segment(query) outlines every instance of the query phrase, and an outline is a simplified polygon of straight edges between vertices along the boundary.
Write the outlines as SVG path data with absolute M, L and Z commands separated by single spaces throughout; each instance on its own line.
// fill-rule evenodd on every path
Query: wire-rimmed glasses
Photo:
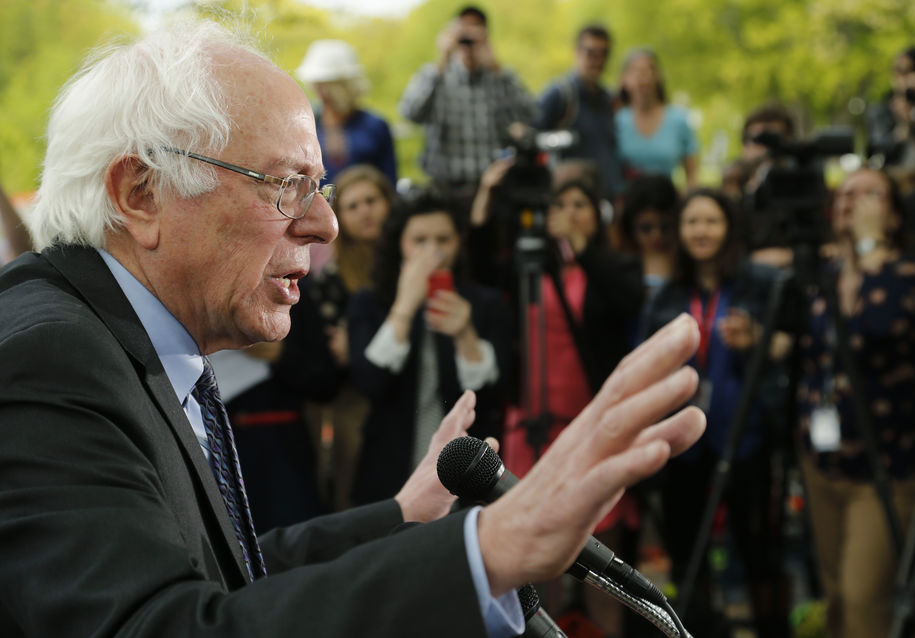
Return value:
M 321 186 L 311 177 L 300 174 L 294 174 L 281 178 L 257 172 L 252 170 L 188 151 L 172 148 L 164 148 L 166 151 L 182 155 L 232 171 L 252 178 L 262 182 L 278 185 L 280 188 L 275 205 L 278 211 L 286 217 L 293 220 L 302 218 L 307 212 L 316 194 L 320 194 L 332 205 L 336 189 L 335 185 L 329 184 Z

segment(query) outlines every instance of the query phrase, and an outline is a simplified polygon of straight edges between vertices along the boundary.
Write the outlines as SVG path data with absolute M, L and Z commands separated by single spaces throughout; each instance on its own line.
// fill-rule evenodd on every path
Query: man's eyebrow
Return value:
M 322 162 L 314 163 L 307 161 L 303 162 L 300 158 L 282 157 L 271 163 L 270 170 L 279 171 L 280 169 L 287 170 L 291 170 L 293 174 L 297 174 L 304 175 L 315 178 L 319 182 L 326 176 L 327 172 Z

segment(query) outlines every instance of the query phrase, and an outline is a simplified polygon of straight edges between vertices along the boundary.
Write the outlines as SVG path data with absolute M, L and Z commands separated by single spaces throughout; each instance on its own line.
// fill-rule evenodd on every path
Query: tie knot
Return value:
M 201 375 L 197 381 L 194 390 L 195 396 L 201 396 L 208 397 L 219 396 L 214 370 L 208 360 L 204 358 L 204 369 Z

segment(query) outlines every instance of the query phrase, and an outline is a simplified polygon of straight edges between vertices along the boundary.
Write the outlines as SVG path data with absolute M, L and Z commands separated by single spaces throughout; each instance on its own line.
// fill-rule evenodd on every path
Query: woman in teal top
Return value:
M 661 174 L 670 176 L 678 164 L 683 166 L 688 190 L 697 186 L 697 158 L 698 144 L 694 134 L 688 123 L 686 109 L 666 104 L 666 98 L 657 58 L 654 52 L 647 49 L 636 49 L 627 56 L 622 71 L 620 96 L 625 106 L 615 114 L 619 148 L 624 167 L 624 174 L 628 181 L 641 174 Z

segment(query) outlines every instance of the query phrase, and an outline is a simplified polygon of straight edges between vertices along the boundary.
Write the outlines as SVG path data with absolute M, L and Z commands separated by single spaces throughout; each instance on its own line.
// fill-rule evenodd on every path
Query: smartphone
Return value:
M 438 290 L 443 290 L 454 291 L 454 284 L 453 275 L 450 270 L 436 270 L 431 273 L 428 280 L 427 293 L 427 298 L 432 298 Z

